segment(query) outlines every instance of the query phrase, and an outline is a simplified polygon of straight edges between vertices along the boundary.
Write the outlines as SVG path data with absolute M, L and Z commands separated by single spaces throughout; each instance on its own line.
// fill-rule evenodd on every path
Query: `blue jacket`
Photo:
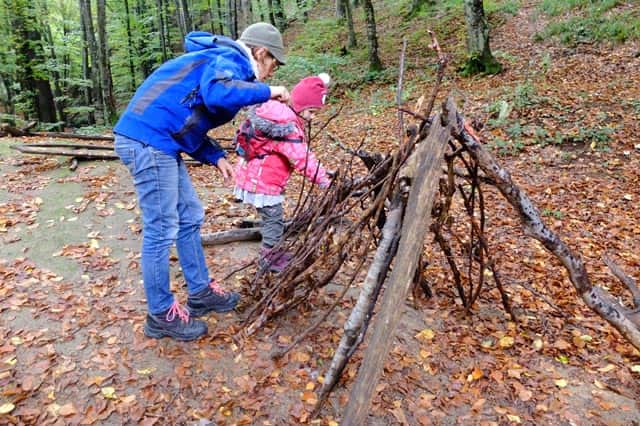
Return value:
M 220 147 L 211 143 L 206 134 L 210 129 L 229 122 L 242 107 L 267 101 L 270 97 L 270 89 L 268 85 L 256 81 L 249 57 L 241 46 L 229 38 L 204 32 L 190 32 L 185 39 L 185 54 L 163 64 L 142 83 L 114 128 L 114 132 L 142 142 L 177 158 L 181 152 L 185 152 L 197 160 L 207 164 L 214 164 L 226 154 Z

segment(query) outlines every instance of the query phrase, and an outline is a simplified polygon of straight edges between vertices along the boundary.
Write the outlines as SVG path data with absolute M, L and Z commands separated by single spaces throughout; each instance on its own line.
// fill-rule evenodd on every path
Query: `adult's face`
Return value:
M 266 48 L 261 47 L 254 50 L 254 57 L 256 61 L 258 69 L 258 73 L 257 77 L 259 81 L 264 81 L 271 77 L 279 65 L 278 61 L 272 56 Z

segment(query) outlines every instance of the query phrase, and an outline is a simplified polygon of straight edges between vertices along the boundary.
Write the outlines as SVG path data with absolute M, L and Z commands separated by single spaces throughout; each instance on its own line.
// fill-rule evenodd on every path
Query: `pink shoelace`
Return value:
M 166 315 L 166 320 L 170 322 L 174 320 L 177 316 L 184 322 L 189 322 L 189 311 L 181 306 L 177 301 L 174 301 Z
M 221 296 L 226 296 L 227 292 L 224 288 L 222 288 L 214 279 L 210 279 L 209 286 L 212 291 L 217 294 Z

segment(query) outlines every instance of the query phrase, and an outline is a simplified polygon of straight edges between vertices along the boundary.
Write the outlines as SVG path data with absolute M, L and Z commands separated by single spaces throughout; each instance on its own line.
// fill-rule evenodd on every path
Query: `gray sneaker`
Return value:
M 233 310 L 237 305 L 240 298 L 239 294 L 235 292 L 223 289 L 216 281 L 212 279 L 207 287 L 203 290 L 195 294 L 188 297 L 187 306 L 190 313 L 193 317 L 200 317 L 208 313 L 213 312 L 221 313 Z
M 207 333 L 207 324 L 203 321 L 192 319 L 189 315 L 189 311 L 178 304 L 178 302 L 174 302 L 174 304 L 165 312 L 158 314 L 147 314 L 146 322 L 144 328 L 144 333 L 147 337 L 159 339 L 165 337 L 169 337 L 181 341 L 189 341 L 197 339 Z

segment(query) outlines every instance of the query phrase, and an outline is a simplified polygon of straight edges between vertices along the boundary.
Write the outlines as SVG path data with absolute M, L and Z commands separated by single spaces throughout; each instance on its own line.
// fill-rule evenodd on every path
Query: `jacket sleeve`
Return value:
M 324 168 L 319 162 L 313 152 L 309 150 L 308 144 L 301 142 L 286 142 L 280 141 L 274 145 L 279 153 L 288 158 L 290 165 L 297 171 L 305 176 L 310 181 L 317 184 L 322 188 L 327 188 L 330 184 L 330 180 Z
M 225 151 L 221 147 L 216 140 L 212 139 L 207 136 L 203 142 L 197 150 L 189 154 L 193 158 L 198 161 L 204 164 L 212 165 L 216 165 L 219 159 L 226 157 Z
M 236 114 L 238 110 L 246 106 L 264 102 L 269 100 L 271 94 L 269 85 L 253 80 L 253 75 L 247 75 L 243 72 L 241 67 L 235 64 L 229 59 L 220 56 L 210 63 L 203 73 L 200 82 L 200 91 L 206 107 L 211 111 L 225 113 L 232 116 Z

